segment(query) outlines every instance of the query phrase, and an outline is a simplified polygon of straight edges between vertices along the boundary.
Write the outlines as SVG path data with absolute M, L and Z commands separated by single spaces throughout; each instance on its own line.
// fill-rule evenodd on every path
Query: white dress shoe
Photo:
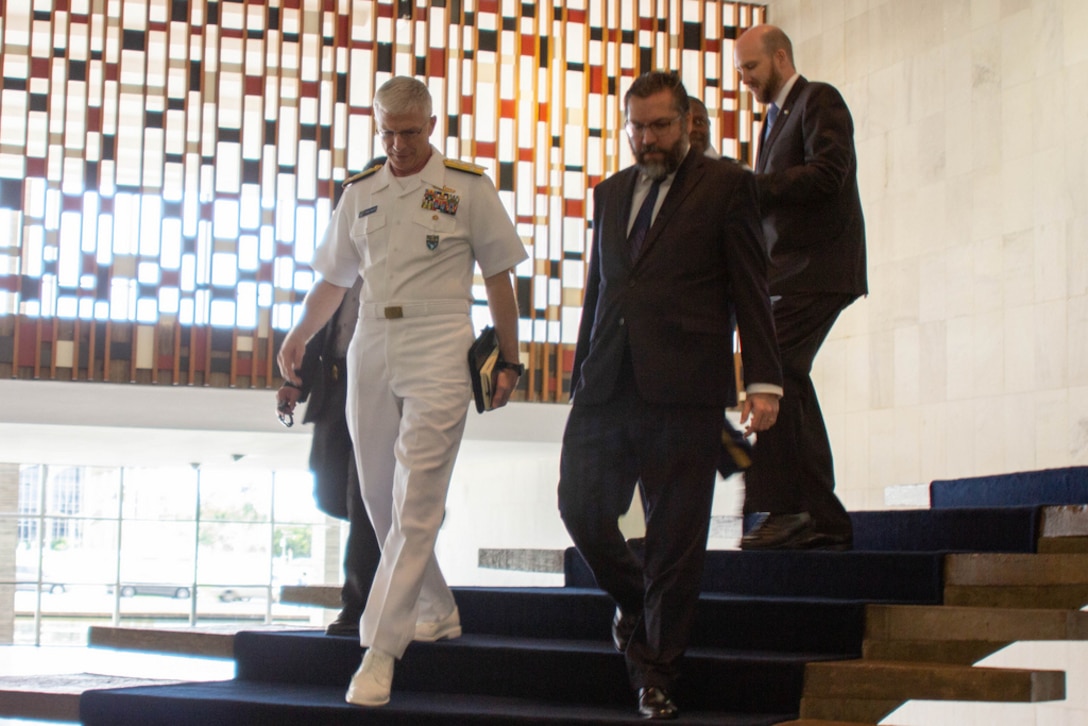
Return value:
M 364 655 L 361 665 L 352 678 L 344 700 L 350 703 L 362 706 L 380 706 L 389 702 L 393 676 L 394 656 L 370 647 Z
M 458 610 L 456 605 L 449 615 L 439 621 L 429 622 L 417 622 L 415 630 L 414 640 L 422 642 L 435 642 L 440 640 L 460 637 L 462 633 Z

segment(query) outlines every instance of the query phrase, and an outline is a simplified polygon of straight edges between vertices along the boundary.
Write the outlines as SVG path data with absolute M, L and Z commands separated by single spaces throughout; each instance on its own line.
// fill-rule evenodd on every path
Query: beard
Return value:
M 670 148 L 662 147 L 655 143 L 643 146 L 641 151 L 634 150 L 637 165 L 642 173 L 652 180 L 659 181 L 677 170 L 689 148 L 689 140 L 687 134 L 683 134 Z M 646 159 L 649 153 L 662 154 L 664 158 L 658 159 Z
M 783 79 L 777 68 L 772 65 L 770 73 L 765 83 L 761 84 L 755 93 L 757 101 L 763 104 L 768 104 L 772 102 L 783 85 Z

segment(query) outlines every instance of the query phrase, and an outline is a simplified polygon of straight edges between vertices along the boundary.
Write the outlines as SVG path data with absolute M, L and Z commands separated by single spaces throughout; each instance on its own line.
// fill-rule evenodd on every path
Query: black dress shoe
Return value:
M 651 686 L 639 690 L 638 710 L 641 717 L 645 719 L 656 720 L 665 720 L 678 718 L 679 710 L 669 695 L 668 691 L 661 687 Z
M 806 512 L 795 514 L 771 514 L 756 528 L 742 537 L 740 545 L 742 550 L 790 549 L 799 549 L 799 543 L 810 537 L 812 533 L 812 523 L 810 515 Z
M 612 637 L 615 648 L 622 653 L 626 651 L 628 644 L 641 617 L 641 613 L 625 614 L 619 606 L 617 605 L 612 623 Z
M 795 544 L 797 549 L 804 549 L 834 551 L 848 551 L 852 549 L 852 536 L 849 534 L 834 534 L 811 531 L 808 535 Z
M 359 621 L 362 614 L 342 610 L 335 619 L 326 626 L 326 635 L 343 636 L 348 636 L 359 637 Z

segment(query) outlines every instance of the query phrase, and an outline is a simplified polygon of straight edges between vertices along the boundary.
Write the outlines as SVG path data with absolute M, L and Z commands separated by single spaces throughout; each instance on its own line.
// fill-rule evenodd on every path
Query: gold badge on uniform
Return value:
M 423 209 L 442 212 L 451 215 L 455 215 L 457 211 L 459 203 L 459 196 L 452 193 L 452 190 L 430 188 L 425 191 L 422 206 Z
M 428 234 L 426 238 L 426 245 L 428 249 L 432 251 L 436 249 L 439 243 L 439 235 L 435 234 Z

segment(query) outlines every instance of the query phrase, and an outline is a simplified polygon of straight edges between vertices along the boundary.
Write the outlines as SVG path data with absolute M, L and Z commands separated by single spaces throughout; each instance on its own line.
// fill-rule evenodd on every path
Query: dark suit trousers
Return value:
M 330 383 L 324 410 L 314 422 L 310 459 L 310 466 L 315 476 L 315 497 L 321 510 L 333 516 L 349 519 L 349 529 L 343 561 L 344 581 L 341 592 L 343 611 L 361 617 L 380 558 L 380 548 L 363 502 L 353 448 L 345 417 L 346 386 L 342 380 L 335 384 Z
M 744 513 L 768 512 L 778 514 L 790 514 L 807 511 L 812 517 L 817 532 L 847 536 L 853 531 L 849 516 L 834 492 L 834 474 L 831 448 L 815 389 L 810 376 L 814 358 L 839 315 L 857 296 L 848 294 L 793 294 L 774 299 L 773 310 L 784 375 L 784 390 L 777 421 L 771 429 L 758 434 L 751 468 L 746 472 Z
M 643 612 L 642 622 L 630 640 L 626 655 L 630 681 L 636 689 L 649 686 L 672 687 L 688 640 L 700 592 L 720 439 L 722 412 L 721 408 L 655 405 L 638 397 L 629 369 L 616 389 L 620 392 L 604 405 L 572 405 L 565 432 L 560 465 L 559 510 L 572 539 L 593 572 L 598 583 L 626 613 Z M 646 525 L 644 558 L 640 559 L 625 541 L 616 520 L 628 510 L 637 483 L 641 488 Z

